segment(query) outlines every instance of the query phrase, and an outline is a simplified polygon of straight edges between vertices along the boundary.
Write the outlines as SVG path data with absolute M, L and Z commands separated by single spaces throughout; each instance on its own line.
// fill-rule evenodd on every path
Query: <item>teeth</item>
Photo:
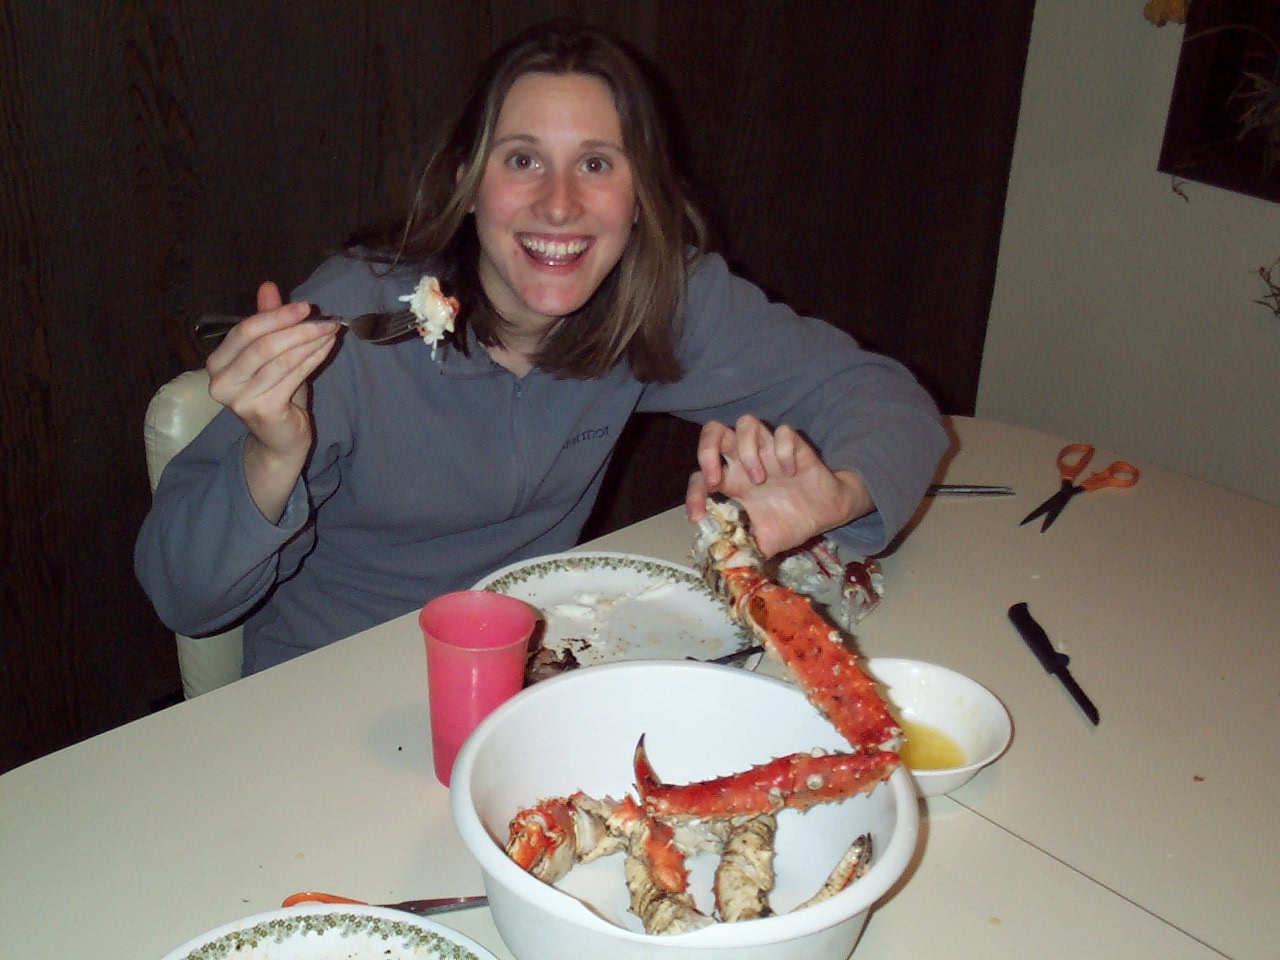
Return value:
M 526 250 L 541 256 L 558 259 L 576 256 L 585 250 L 590 243 L 586 240 L 581 239 L 567 242 L 549 242 L 535 238 L 521 238 L 520 243 Z

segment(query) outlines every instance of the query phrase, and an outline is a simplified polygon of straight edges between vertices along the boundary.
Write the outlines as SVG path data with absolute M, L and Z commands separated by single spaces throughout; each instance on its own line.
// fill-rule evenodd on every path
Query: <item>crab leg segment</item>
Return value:
M 781 757 L 739 773 L 705 781 L 679 785 L 663 784 L 646 756 L 643 735 L 635 748 L 634 764 L 637 787 L 646 812 L 652 816 L 667 818 L 693 817 L 710 818 L 774 813 L 785 807 L 804 810 L 817 804 L 841 800 L 861 792 L 870 792 L 877 784 L 890 776 L 899 763 L 897 754 L 888 750 L 857 754 L 804 752 Z
M 631 834 L 623 871 L 630 896 L 630 911 L 640 918 L 647 933 L 655 934 L 676 934 L 698 929 L 714 923 L 712 919 L 699 911 L 688 891 L 688 874 L 684 862 L 684 854 L 677 848 L 673 826 L 647 816 L 639 822 Z
M 763 573 L 763 560 L 751 536 L 747 515 L 736 502 L 713 496 L 700 523 L 695 550 L 709 585 L 728 600 L 732 617 L 753 632 L 771 655 L 786 667 L 811 701 L 857 751 L 875 750 L 901 733 L 871 678 L 861 668 L 858 657 L 845 646 L 841 632 L 815 609 L 809 599 L 789 588 L 771 580 Z
M 576 846 L 575 818 L 571 805 L 566 798 L 555 798 L 541 801 L 533 806 L 519 811 L 511 823 L 506 852 L 520 867 L 549 883 L 553 883 L 568 872 L 575 860 Z
M 641 809 L 630 796 L 618 802 L 608 798 L 597 800 L 580 791 L 568 797 L 547 799 L 518 812 L 511 822 L 506 852 L 521 867 L 547 883 L 554 883 L 568 872 L 575 862 L 584 863 L 627 848 L 630 832 L 641 817 Z
M 827 879 L 816 894 L 794 909 L 801 909 L 823 901 L 844 889 L 855 880 L 864 875 L 869 867 L 873 854 L 873 843 L 871 834 L 862 834 L 856 838 L 829 875 Z
M 770 916 L 769 895 L 773 888 L 775 879 L 773 867 L 774 848 L 777 825 L 776 817 L 770 813 L 733 821 L 715 874 L 713 887 L 718 917 L 725 923 Z
M 875 682 L 862 670 L 857 657 L 843 644 L 840 632 L 817 613 L 808 599 L 783 586 L 763 580 L 739 604 L 740 616 L 768 650 L 789 669 L 810 700 L 832 723 L 855 749 L 875 749 L 899 734 L 900 729 L 876 689 Z

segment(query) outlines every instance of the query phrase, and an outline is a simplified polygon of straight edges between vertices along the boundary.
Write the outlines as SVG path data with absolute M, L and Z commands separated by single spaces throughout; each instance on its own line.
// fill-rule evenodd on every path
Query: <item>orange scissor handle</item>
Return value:
M 1094 473 L 1081 481 L 1080 486 L 1087 491 L 1095 490 L 1104 487 L 1116 487 L 1120 488 L 1133 486 L 1138 481 L 1139 473 L 1137 468 L 1125 461 L 1115 461 L 1102 470 Z
M 281 907 L 288 907 L 303 903 L 312 902 L 334 904 L 368 905 L 366 902 L 321 892 L 308 891 L 293 894 L 285 898 Z
M 1057 465 L 1063 481 L 1074 482 L 1078 476 L 1091 460 L 1095 451 L 1093 446 L 1085 443 L 1070 443 L 1062 448 L 1058 454 Z

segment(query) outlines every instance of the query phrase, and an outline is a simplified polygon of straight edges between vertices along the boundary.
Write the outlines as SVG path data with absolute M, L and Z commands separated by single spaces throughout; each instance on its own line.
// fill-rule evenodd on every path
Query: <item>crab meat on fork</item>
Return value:
M 460 303 L 456 298 L 445 296 L 436 276 L 424 275 L 411 293 L 398 299 L 408 304 L 410 311 L 418 321 L 417 328 L 424 341 L 430 346 L 434 361 L 439 343 L 447 333 L 453 332 Z

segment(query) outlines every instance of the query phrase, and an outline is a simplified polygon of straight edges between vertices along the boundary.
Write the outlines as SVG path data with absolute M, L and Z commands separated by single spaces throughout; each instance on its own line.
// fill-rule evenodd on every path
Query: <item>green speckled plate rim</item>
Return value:
M 593 569 L 629 570 L 657 578 L 676 581 L 718 605 L 724 603 L 693 568 L 674 562 L 654 558 L 617 552 L 595 551 L 582 551 L 557 554 L 522 561 L 499 570 L 478 582 L 473 588 L 506 594 L 514 587 L 533 579 L 568 569 L 577 572 L 589 572 Z M 744 629 L 734 624 L 739 640 L 739 650 L 754 645 L 757 641 Z
M 388 942 L 394 940 L 415 951 L 430 950 L 432 960 L 495 960 L 487 950 L 481 956 L 469 947 L 452 939 L 443 928 L 428 927 L 420 920 L 392 918 L 381 914 L 351 912 L 348 907 L 336 911 L 312 912 L 271 916 L 242 929 L 228 932 L 207 943 L 200 944 L 187 953 L 178 955 L 184 960 L 222 960 L 246 949 L 254 949 L 271 943 L 282 944 L 295 937 L 335 932 L 344 938 L 365 934 Z

